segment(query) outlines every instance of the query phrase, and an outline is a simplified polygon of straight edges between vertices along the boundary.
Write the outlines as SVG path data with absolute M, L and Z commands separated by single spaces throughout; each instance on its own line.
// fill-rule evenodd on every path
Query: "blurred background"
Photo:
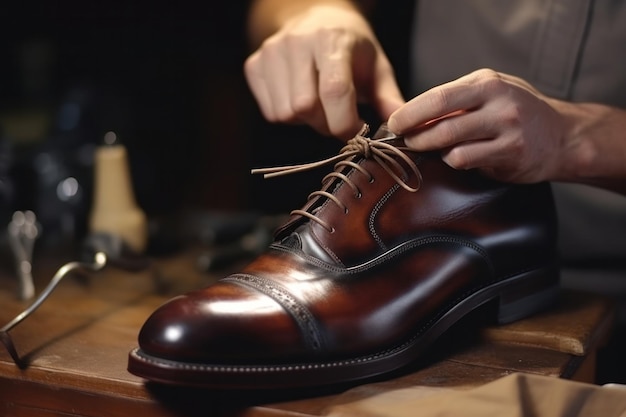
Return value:
M 218 8 L 213 2 L 196 2 L 191 6 L 157 0 L 143 5 L 132 2 L 116 4 L 72 1 L 28 1 L 1 7 L 0 35 L 0 196 L 0 224 L 6 224 L 14 210 L 34 210 L 46 233 L 44 237 L 51 241 L 83 236 L 92 196 L 93 153 L 107 131 L 114 131 L 127 148 L 135 193 L 139 204 L 150 218 L 166 218 L 190 207 L 205 210 L 283 212 L 302 205 L 308 193 L 319 186 L 320 176 L 314 173 L 267 181 L 250 175 L 250 168 L 308 161 L 335 153 L 340 144 L 333 139 L 321 138 L 304 127 L 270 126 L 261 119 L 241 72 L 248 50 L 244 33 L 248 1 L 221 2 Z

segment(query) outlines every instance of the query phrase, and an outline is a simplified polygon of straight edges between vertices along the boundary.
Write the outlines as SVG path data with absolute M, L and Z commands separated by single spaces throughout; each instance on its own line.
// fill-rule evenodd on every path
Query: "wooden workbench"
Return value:
M 561 301 L 551 310 L 523 321 L 500 327 L 478 327 L 479 316 L 470 318 L 443 338 L 431 352 L 410 369 L 398 374 L 358 385 L 294 391 L 222 392 L 159 386 L 146 383 L 126 371 L 127 354 L 135 345 L 139 328 L 154 309 L 173 295 L 208 284 L 217 277 L 199 273 L 195 267 L 196 252 L 191 250 L 182 255 L 156 261 L 153 270 L 137 273 L 129 273 L 110 267 L 87 276 L 68 277 L 36 313 L 10 332 L 25 367 L 19 370 L 6 351 L 0 348 L 0 415 L 5 416 L 163 416 L 227 415 L 248 416 L 321 416 L 334 405 L 363 400 L 382 393 L 391 394 L 410 389 L 413 395 L 475 387 L 517 371 L 594 382 L 596 351 L 610 333 L 614 315 L 612 304 L 602 297 L 572 292 L 564 293 Z M 15 298 L 16 279 L 8 266 L 0 274 L 0 327 L 27 306 Z M 67 260 L 60 256 L 52 256 L 34 263 L 38 290 L 42 289 L 53 272 Z

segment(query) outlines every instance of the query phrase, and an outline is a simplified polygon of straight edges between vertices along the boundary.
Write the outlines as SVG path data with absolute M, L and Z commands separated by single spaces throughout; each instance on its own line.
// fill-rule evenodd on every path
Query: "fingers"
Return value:
M 319 74 L 319 96 L 327 122 L 329 130 L 333 135 L 346 139 L 352 136 L 364 125 L 357 112 L 357 95 L 352 68 L 354 40 L 351 36 L 333 31 L 328 31 L 316 45 L 315 52 L 315 60 Z
M 506 131 L 519 128 L 519 118 L 517 100 L 521 94 L 529 95 L 527 87 L 513 87 L 515 80 L 511 77 L 488 70 L 480 70 L 453 81 L 434 88 L 414 98 L 391 115 L 388 122 L 389 128 L 396 133 L 404 135 L 408 145 L 414 149 L 422 151 L 451 148 L 462 143 L 496 138 Z
M 401 134 L 420 127 L 431 121 L 439 119 L 451 114 L 478 108 L 488 101 L 490 97 L 501 94 L 502 90 L 506 88 L 506 82 L 499 73 L 485 68 L 474 72 L 455 80 L 431 89 L 415 97 L 404 106 L 390 116 L 388 123 L 390 129 L 396 133 Z
M 249 56 L 244 63 L 244 73 L 249 87 L 258 105 L 261 112 L 266 119 L 270 121 L 276 121 L 273 110 L 273 106 L 270 93 L 265 82 L 262 69 L 261 56 L 260 51 L 257 51 Z
M 289 61 L 289 73 L 281 80 L 277 82 L 285 84 L 288 80 L 289 95 L 283 99 L 287 103 L 286 110 L 287 111 L 282 120 L 289 121 L 293 119 L 298 122 L 310 125 L 319 132 L 325 135 L 331 135 L 331 131 L 329 128 L 318 92 L 318 73 L 313 55 L 307 48 L 295 43 L 290 46 L 288 53 L 290 58 Z
M 388 120 L 393 113 L 406 103 L 399 88 L 391 65 L 384 56 L 378 56 L 376 74 L 372 82 L 373 86 L 373 91 L 370 100 L 375 109 L 376 109 L 382 120 Z
M 558 166 L 559 151 L 566 127 L 562 117 L 546 98 L 529 84 L 518 78 L 488 70 L 480 70 L 459 79 L 432 89 L 416 97 L 391 114 L 387 125 L 393 132 L 404 136 L 406 145 L 418 151 L 438 150 L 447 164 L 456 169 L 477 169 L 499 180 L 514 182 L 530 182 L 539 181 L 551 176 L 552 166 Z
M 292 121 L 293 115 L 291 104 L 292 98 L 292 94 L 290 77 L 292 76 L 291 69 L 292 65 L 289 61 L 289 57 L 285 53 L 282 48 L 275 45 L 269 45 L 266 49 L 265 54 L 261 62 L 262 79 L 265 85 L 265 89 L 268 93 L 270 100 L 270 106 L 266 111 L 270 116 L 270 120 L 274 121 L 287 122 Z
M 466 141 L 456 146 L 442 150 L 442 158 L 447 164 L 456 169 L 463 170 L 488 167 L 502 164 L 510 157 L 510 153 L 507 153 L 507 145 L 501 141 L 497 141 L 485 139 L 480 140 Z
M 255 98 L 264 117 L 270 122 L 309 124 L 320 133 L 345 138 L 352 137 L 363 124 L 357 112 L 356 93 L 351 71 L 350 54 L 340 48 L 347 48 L 338 41 L 329 36 L 311 52 L 309 45 L 298 44 L 295 40 L 274 45 L 267 41 L 262 50 L 258 50 L 247 59 L 244 66 L 245 74 L 252 93 Z
M 526 161 L 523 150 L 519 145 L 524 145 L 516 137 L 510 136 L 496 140 L 483 140 L 465 141 L 458 145 L 442 151 L 442 160 L 451 167 L 460 170 L 477 169 L 487 176 L 506 182 L 526 183 L 542 180 L 543 170 L 539 162 Z
M 272 122 L 309 124 L 322 134 L 349 139 L 362 128 L 364 122 L 358 114 L 357 102 L 363 99 L 373 105 L 383 120 L 404 103 L 389 63 L 364 18 L 355 11 L 343 12 L 333 9 L 331 14 L 328 9 L 321 15 L 305 15 L 300 19 L 292 20 L 289 25 L 266 40 L 261 47 L 246 60 L 244 67 L 247 81 L 264 117 Z
M 486 109 L 468 112 L 456 112 L 442 118 L 430 122 L 420 129 L 411 131 L 405 135 L 405 141 L 407 145 L 418 151 L 425 151 L 452 147 L 463 142 L 488 139 L 496 137 L 500 132 L 497 113 L 493 113 Z

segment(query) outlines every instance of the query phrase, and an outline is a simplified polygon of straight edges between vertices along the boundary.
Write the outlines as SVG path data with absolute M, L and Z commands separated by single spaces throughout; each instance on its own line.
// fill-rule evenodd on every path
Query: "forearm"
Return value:
M 248 17 L 248 36 L 250 44 L 254 48 L 258 47 L 263 41 L 281 28 L 293 17 L 312 7 L 319 6 L 329 6 L 355 10 L 361 10 L 364 5 L 361 3 L 372 3 L 347 0 L 254 0 L 251 5 Z
M 564 143 L 563 159 L 559 165 L 562 176 L 561 180 L 586 184 L 603 188 L 626 194 L 626 111 L 621 109 L 598 104 L 578 103 L 580 104 L 563 104 L 563 112 L 568 125 L 567 133 Z

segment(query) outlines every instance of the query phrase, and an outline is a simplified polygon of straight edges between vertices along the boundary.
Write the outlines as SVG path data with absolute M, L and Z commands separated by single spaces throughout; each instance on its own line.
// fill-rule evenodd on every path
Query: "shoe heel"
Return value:
M 559 297 L 560 288 L 559 287 L 559 269 L 555 266 L 549 267 L 527 272 L 510 279 L 511 284 L 504 288 L 499 297 L 498 304 L 498 309 L 496 319 L 499 324 L 506 324 L 526 317 L 546 309 L 553 305 Z

